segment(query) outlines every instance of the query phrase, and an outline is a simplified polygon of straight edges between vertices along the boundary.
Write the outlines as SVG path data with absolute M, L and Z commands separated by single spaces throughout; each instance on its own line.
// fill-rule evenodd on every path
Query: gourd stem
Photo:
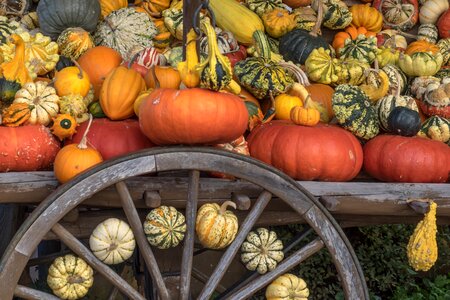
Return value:
M 156 74 L 155 65 L 151 65 L 153 66 L 150 69 L 151 73 L 152 71 L 152 76 L 154 79 L 155 85 L 155 89 L 159 89 L 160 87 L 160 83 L 159 79 L 158 79 Z
M 291 72 L 296 78 L 298 83 L 303 84 L 301 85 L 307 86 L 311 85 L 307 76 L 305 72 L 299 67 L 293 63 L 289 61 L 290 62 L 286 62 L 282 61 L 283 62 L 279 62 L 278 65 L 281 66 Z
M 87 135 L 90 129 L 92 122 L 93 119 L 92 114 L 89 114 L 89 122 L 87 127 L 78 146 L 79 149 L 87 149 Z
M 312 30 L 309 34 L 316 37 L 317 36 L 321 26 L 323 18 L 323 4 L 322 0 L 318 0 L 318 8 L 316 24 L 314 26 Z
M 235 209 L 237 208 L 235 203 L 231 201 L 225 201 L 220 207 L 219 214 L 223 215 L 226 211 L 227 207 L 230 206 L 234 208 Z
M 83 79 L 84 75 L 83 77 L 83 71 L 81 67 L 77 61 L 72 58 L 71 59 L 71 60 L 78 69 L 79 71 L 78 77 L 79 79 Z
M 374 63 L 374 69 L 377 71 L 379 71 L 379 64 L 378 59 L 375 58 Z

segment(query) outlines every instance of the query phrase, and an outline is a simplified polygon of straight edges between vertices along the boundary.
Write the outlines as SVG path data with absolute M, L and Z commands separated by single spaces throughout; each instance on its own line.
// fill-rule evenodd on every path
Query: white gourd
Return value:
M 420 23 L 423 24 L 435 24 L 442 13 L 449 9 L 449 4 L 448 0 L 427 0 L 422 6 L 420 10 L 419 15 Z

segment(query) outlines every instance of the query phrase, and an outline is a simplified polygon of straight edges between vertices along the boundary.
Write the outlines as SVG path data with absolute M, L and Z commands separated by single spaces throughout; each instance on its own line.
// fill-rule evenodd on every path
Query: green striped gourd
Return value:
M 274 9 L 277 8 L 284 8 L 284 6 L 282 2 L 282 0 L 246 0 L 245 2 L 248 8 L 257 14 L 261 17 L 264 13 Z
M 276 233 L 265 228 L 259 228 L 255 231 L 251 231 L 247 236 L 241 247 L 241 260 L 249 271 L 256 271 L 260 274 L 264 274 L 275 269 L 278 263 L 283 260 L 284 256 L 283 249 L 283 245 L 282 241 L 278 239 Z
M 450 68 L 444 68 L 446 69 L 441 69 L 433 76 L 441 79 L 447 78 L 450 78 Z
M 335 92 L 332 97 L 332 107 L 339 124 L 343 127 L 351 132 L 358 137 L 368 140 L 376 136 L 379 132 L 379 126 L 376 112 L 369 99 L 359 87 L 345 84 L 336 87 Z
M 401 96 L 399 93 L 395 95 L 389 95 L 382 98 L 376 103 L 376 109 L 380 126 L 384 131 L 388 131 L 388 118 L 390 114 L 395 107 L 406 107 L 413 110 L 418 112 L 418 107 L 413 97 L 407 96 Z
M 423 123 L 418 135 L 424 137 L 439 141 L 446 143 L 450 143 L 450 120 L 442 117 L 436 116 L 432 116 Z
M 148 241 L 151 245 L 161 249 L 166 249 L 177 246 L 184 238 L 186 228 L 185 217 L 173 207 L 169 206 L 161 206 L 154 209 L 148 214 L 144 223 L 144 231 Z
M 395 94 L 398 88 L 400 87 L 400 93 L 404 93 L 406 89 L 408 80 L 407 79 L 406 75 L 400 69 L 400 68 L 394 65 L 390 64 L 389 64 L 385 66 L 381 69 L 388 75 L 390 84 L 389 87 L 388 94 Z M 400 75 L 399 76 L 398 78 L 396 74 Z
M 271 53 L 267 38 L 263 32 L 259 30 L 256 30 L 253 35 L 256 45 L 257 52 L 261 55 L 258 57 L 251 57 L 237 63 L 234 67 L 234 74 L 241 85 L 253 94 L 256 98 L 261 99 L 270 95 L 270 94 L 274 97 L 284 92 L 294 81 L 284 68 L 271 61 Z
M 15 33 L 19 33 L 24 31 L 23 29 L 18 22 L 12 20 L 8 20 L 8 18 L 4 16 L 0 16 L 0 44 L 4 44 L 7 43 L 7 39 L 11 34 Z
M 343 1 L 337 0 L 313 0 L 311 5 L 314 10 L 318 12 L 319 3 L 322 3 L 324 10 L 323 25 L 328 28 L 334 30 L 339 29 L 343 29 L 350 25 L 352 19 L 352 15 L 347 5 Z
M 439 40 L 437 44 L 443 57 L 443 65 L 450 65 L 450 38 L 445 38 L 447 39 L 443 39 Z
M 339 63 L 338 59 L 332 57 L 329 49 L 320 48 L 313 50 L 306 60 L 305 65 L 307 72 L 309 78 L 313 81 L 324 84 L 329 84 L 337 82 L 339 79 L 338 75 L 342 68 Z
M 162 16 L 164 20 L 164 24 L 167 29 L 168 29 L 172 36 L 179 40 L 183 40 L 183 13 L 182 6 L 178 5 L 174 5 L 174 6 L 167 9 L 162 12 Z M 183 2 L 178 2 L 181 3 Z
M 341 67 L 341 71 L 336 73 L 339 79 L 335 84 L 337 85 L 342 84 L 359 85 L 366 79 L 365 70 L 370 69 L 370 65 L 366 62 L 351 58 L 349 59 L 339 59 L 339 63 Z
M 352 58 L 370 63 L 372 63 L 376 57 L 377 51 L 378 50 L 376 37 L 368 37 L 364 35 L 360 35 L 355 39 L 346 39 L 343 47 L 339 49 L 339 56 L 343 58 Z
M 312 31 L 313 28 L 317 21 L 317 13 L 310 7 L 300 7 L 296 9 L 292 12 L 296 15 L 296 28 L 298 29 L 302 29 L 308 31 Z
M 438 31 L 437 27 L 433 24 L 421 24 L 418 29 L 417 40 L 424 40 L 431 43 L 435 44 L 438 40 Z
M 98 25 L 94 37 L 94 41 L 96 45 L 102 45 L 114 49 L 119 52 L 124 60 L 128 61 L 138 51 L 144 48 L 152 45 L 152 38 L 157 34 L 157 30 L 154 24 L 147 15 L 136 11 L 134 8 L 122 8 L 111 13 L 101 22 Z
M 84 53 L 91 48 L 95 46 L 92 36 L 86 31 L 80 27 L 74 28 L 68 28 L 63 31 L 58 37 L 57 42 L 59 49 L 60 54 L 66 57 L 76 60 Z

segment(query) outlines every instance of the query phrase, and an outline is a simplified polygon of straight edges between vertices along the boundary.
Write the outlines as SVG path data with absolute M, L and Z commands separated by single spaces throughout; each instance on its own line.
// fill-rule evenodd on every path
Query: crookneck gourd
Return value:
M 186 60 L 182 61 L 177 64 L 177 68 L 180 74 L 181 80 L 186 87 L 191 88 L 197 87 L 200 83 L 200 76 L 196 69 L 198 64 L 199 60 L 197 52 L 196 39 L 197 35 L 192 28 L 187 35 L 186 56 Z
M 267 38 L 263 32 L 258 30 L 253 34 L 257 49 L 260 54 L 260 57 L 253 57 L 237 62 L 234 68 L 234 74 L 237 78 L 240 84 L 254 95 L 256 98 L 261 99 L 272 94 L 274 97 L 285 91 L 287 87 L 293 83 L 294 81 L 284 68 L 278 65 L 270 60 L 271 53 Z
M 407 255 L 410 266 L 417 271 L 428 271 L 435 263 L 438 256 L 438 248 L 436 238 L 437 231 L 436 216 L 437 205 L 434 201 L 430 201 L 429 211 L 425 215 L 423 220 L 419 222 L 410 238 L 407 248 Z
M 177 246 L 184 238 L 186 227 L 185 219 L 184 215 L 171 206 L 160 206 L 160 207 L 153 209 L 147 216 L 143 226 L 148 241 L 151 245 L 161 249 L 166 249 Z
M 208 41 L 208 55 L 206 59 L 197 65 L 196 70 L 200 75 L 200 87 L 207 88 L 216 91 L 223 89 L 231 83 L 232 79 L 232 71 L 230 62 L 228 58 L 220 53 L 215 30 L 211 24 L 209 18 L 205 18 L 200 21 L 200 29 L 206 34 Z
M 260 274 L 264 274 L 275 269 L 277 265 L 284 257 L 282 241 L 278 239 L 276 233 L 265 228 L 259 228 L 255 231 L 251 231 L 247 236 L 241 247 L 241 260 L 249 271 L 256 271 Z
M 7 44 L 13 44 L 14 50 L 14 55 L 11 60 L 1 63 L 0 66 L 1 72 L 4 78 L 9 81 L 18 83 L 22 86 L 28 82 L 32 82 L 37 75 L 34 70 L 25 60 L 25 44 L 23 40 L 18 34 L 13 34 L 9 37 L 10 43 Z
M 332 100 L 333 110 L 338 121 L 338 123 L 346 129 L 350 131 L 358 137 L 368 140 L 376 136 L 379 132 L 379 124 L 375 109 L 372 106 L 369 99 L 359 87 L 344 84 L 336 87 Z

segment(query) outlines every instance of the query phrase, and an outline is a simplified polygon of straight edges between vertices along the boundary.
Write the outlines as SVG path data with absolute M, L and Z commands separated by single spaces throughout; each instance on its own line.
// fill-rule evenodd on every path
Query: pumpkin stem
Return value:
M 83 77 L 83 71 L 81 67 L 77 61 L 72 58 L 71 59 L 71 60 L 78 69 L 79 71 L 78 77 L 79 79 L 83 79 L 84 75 Z
M 89 122 L 87 127 L 78 146 L 79 149 L 87 149 L 87 135 L 90 129 L 92 122 L 93 119 L 92 114 L 89 114 Z
M 70 277 L 69 275 L 67 282 L 70 284 L 80 284 L 85 282 L 87 280 L 82 277 L 77 275 L 71 275 Z
M 316 23 L 313 28 L 311 32 L 309 34 L 315 37 L 317 37 L 322 23 L 323 17 L 323 4 L 322 0 L 319 0 L 318 7 L 317 18 Z
M 230 206 L 234 208 L 235 209 L 237 208 L 235 203 L 231 201 L 225 201 L 220 207 L 219 214 L 223 215 L 226 211 L 227 207 Z

